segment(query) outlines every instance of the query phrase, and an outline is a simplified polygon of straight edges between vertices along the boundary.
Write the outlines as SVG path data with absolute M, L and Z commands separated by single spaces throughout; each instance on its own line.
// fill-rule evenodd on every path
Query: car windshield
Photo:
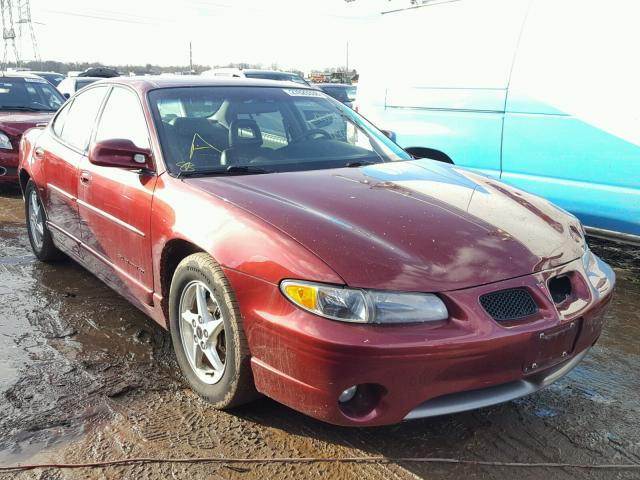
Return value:
M 303 78 L 298 75 L 284 72 L 254 72 L 250 73 L 245 73 L 246 78 L 263 79 L 275 80 L 284 81 L 290 81 L 305 85 L 307 85 L 307 83 Z
M 356 91 L 356 86 L 326 86 L 321 88 L 327 93 L 333 97 L 343 102 L 352 101 L 355 99 Z
M 0 110 L 33 111 L 56 111 L 65 100 L 63 96 L 49 83 L 45 80 L 41 78 L 17 78 L 5 77 L 0 79 Z
M 65 78 L 64 75 L 52 72 L 31 72 L 34 74 L 42 78 L 43 78 L 53 85 L 56 86 Z
M 185 87 L 153 90 L 148 94 L 167 167 L 171 173 L 183 176 L 212 174 L 263 173 L 360 166 L 368 164 L 412 159 L 408 154 L 355 112 L 317 90 L 270 87 Z

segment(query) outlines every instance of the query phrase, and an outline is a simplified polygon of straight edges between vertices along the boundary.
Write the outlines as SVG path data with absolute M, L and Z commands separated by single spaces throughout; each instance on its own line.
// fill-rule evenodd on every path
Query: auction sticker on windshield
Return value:
M 317 90 L 295 89 L 283 89 L 284 92 L 291 96 L 297 96 L 320 97 L 324 97 L 326 96 L 323 92 L 315 91 Z

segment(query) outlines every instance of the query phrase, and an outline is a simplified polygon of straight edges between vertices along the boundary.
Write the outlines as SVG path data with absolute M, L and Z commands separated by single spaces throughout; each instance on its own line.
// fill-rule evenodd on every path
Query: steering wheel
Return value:
M 31 100 L 30 105 L 37 107 L 42 107 L 45 109 L 50 109 L 51 107 L 40 102 L 36 101 L 32 101 Z
M 295 141 L 300 141 L 304 139 L 330 139 L 332 138 L 330 134 L 324 130 L 315 128 L 316 129 L 311 129 L 307 131 L 300 137 Z

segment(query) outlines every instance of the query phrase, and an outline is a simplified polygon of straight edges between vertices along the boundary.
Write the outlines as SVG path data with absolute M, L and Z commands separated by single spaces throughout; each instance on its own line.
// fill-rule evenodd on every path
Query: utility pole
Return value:
M 20 55 L 15 40 L 16 36 L 14 26 L 11 0 L 0 0 L 0 11 L 2 19 L 2 26 L 4 45 L 4 50 L 2 66 L 3 71 L 6 67 L 8 56 L 8 51 L 11 46 L 15 56 L 16 66 L 20 67 Z
M 40 57 L 34 28 L 31 16 L 29 0 L 0 0 L 0 13 L 2 20 L 2 36 L 4 43 L 4 48 L 2 64 L 4 70 L 9 59 L 9 55 L 10 49 L 13 53 L 15 58 L 16 67 L 20 67 L 23 55 L 22 46 L 23 36 L 29 35 L 34 60 L 40 62 Z M 17 18 L 16 22 L 18 25 L 18 36 L 16 33 L 14 22 L 14 5 Z
M 190 40 L 189 45 L 189 57 L 190 71 L 192 74 L 193 70 L 193 66 L 192 47 L 192 43 Z
M 346 66 L 344 82 L 346 83 L 349 73 L 349 43 L 347 40 L 346 45 Z
M 33 58 L 40 63 L 41 60 L 39 52 L 34 28 L 31 16 L 29 0 L 18 0 L 17 6 L 18 20 L 17 19 L 18 27 L 18 38 L 20 50 L 23 54 L 22 48 L 23 26 L 24 25 L 29 34 L 34 57 Z

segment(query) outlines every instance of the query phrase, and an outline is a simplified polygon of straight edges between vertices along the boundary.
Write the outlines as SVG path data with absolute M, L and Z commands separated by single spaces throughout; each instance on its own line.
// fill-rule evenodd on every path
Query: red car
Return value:
M 38 76 L 26 73 L 11 73 L 3 72 L 0 76 L 0 183 L 17 183 L 18 149 L 22 134 L 28 129 L 40 125 L 46 125 L 52 117 L 54 112 L 64 103 L 65 99 L 50 83 Z
M 318 419 L 341 425 L 379 425 L 482 407 L 529 394 L 567 373 L 581 360 L 600 335 L 615 283 L 613 271 L 588 249 L 579 220 L 548 202 L 471 171 L 426 159 L 414 159 L 360 116 L 321 92 L 290 83 L 244 79 L 110 78 L 91 85 L 72 97 L 46 128 L 27 132 L 21 153 L 20 182 L 24 191 L 29 239 L 38 258 L 49 262 L 65 252 L 170 331 L 179 364 L 192 388 L 218 408 L 230 408 L 263 394 Z

